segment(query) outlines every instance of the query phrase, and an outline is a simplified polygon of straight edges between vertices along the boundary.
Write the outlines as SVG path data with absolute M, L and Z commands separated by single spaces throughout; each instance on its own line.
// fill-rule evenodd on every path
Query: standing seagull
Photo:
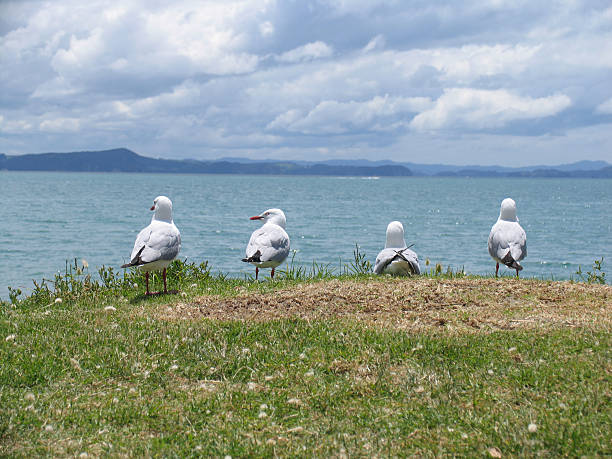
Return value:
M 526 238 L 526 233 L 520 225 L 516 213 L 516 203 L 512 198 L 507 198 L 502 201 L 501 206 L 500 215 L 497 221 L 492 228 L 488 240 L 488 250 L 490 255 L 496 262 L 496 277 L 498 276 L 499 264 L 501 263 L 515 270 L 518 279 L 519 273 L 523 268 L 519 262 L 527 255 Z
M 421 274 L 417 254 L 413 251 L 407 248 L 404 237 L 404 231 L 402 223 L 398 221 L 392 221 L 388 226 L 386 232 L 386 241 L 385 248 L 378 255 L 375 262 L 374 273 L 379 274 L 387 274 L 408 276 Z
M 155 212 L 149 225 L 140 231 L 136 239 L 132 253 L 130 262 L 121 266 L 123 268 L 138 267 L 145 272 L 146 286 L 146 295 L 150 295 L 149 288 L 149 272 L 163 269 L 164 293 L 168 293 L 166 279 L 166 268 L 177 256 L 181 247 L 181 239 L 179 230 L 174 224 L 172 217 L 172 203 L 170 199 L 164 196 L 158 196 L 150 210 Z
M 288 235 L 285 230 L 286 223 L 286 219 L 282 210 L 278 209 L 269 209 L 259 215 L 251 217 L 250 220 L 264 220 L 263 226 L 253 232 L 246 249 L 246 257 L 241 261 L 250 263 L 256 266 L 256 281 L 258 277 L 259 268 L 272 268 L 271 273 L 271 278 L 274 277 L 275 268 L 285 261 L 290 251 L 290 240 Z

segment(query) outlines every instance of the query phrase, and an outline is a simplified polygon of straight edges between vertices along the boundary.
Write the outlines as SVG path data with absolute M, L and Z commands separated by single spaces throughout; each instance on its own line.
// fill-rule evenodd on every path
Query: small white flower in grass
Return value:
M 231 455 L 227 455 L 223 458 L 226 459 L 232 459 L 232 456 Z
M 271 445 L 276 445 L 276 443 L 277 443 L 275 439 L 274 439 L 271 438 L 266 441 L 266 444 Z
M 181 297 L 186 298 L 187 296 L 188 295 L 184 292 L 181 292 Z
M 62 301 L 62 298 L 58 298 L 60 297 L 56 298 L 54 302 L 57 304 L 62 303 L 63 299 Z
M 267 375 L 264 377 L 265 381 L 270 381 L 274 379 L 274 376 L 270 375 Z
M 45 431 L 50 432 L 51 432 L 55 429 L 54 428 L 51 424 L 47 424 L 46 426 L 45 424 Z
M 5 341 L 7 342 L 15 340 L 16 336 L 15 334 L 11 334 L 7 336 L 6 335 Z
M 304 374 L 304 376 L 309 378 L 314 376 L 314 371 L 312 370 L 309 371 Z
M 242 348 L 241 352 L 243 353 L 241 354 L 250 354 L 250 352 L 251 352 L 249 348 Z
M 423 386 L 419 386 L 414 389 L 414 391 L 417 393 L 421 393 L 425 391 L 424 387 Z
M 113 401 L 114 405 L 115 404 L 119 403 L 119 399 L 116 397 L 114 397 L 112 401 Z
M 247 388 L 250 390 L 255 390 L 255 389 L 257 386 L 255 382 L 248 382 L 247 384 Z
M 494 373 L 495 372 L 491 369 L 490 369 L 486 372 L 490 375 L 493 375 Z
M 196 283 L 194 283 L 189 287 L 193 288 L 197 288 L 198 284 Z
M 304 359 L 306 358 L 306 354 L 305 353 L 301 353 L 299 356 L 299 358 L 303 360 Z
M 263 419 L 261 418 L 266 418 L 268 416 L 266 412 L 262 411 L 260 411 L 258 415 L 258 418 Z
M 132 395 L 133 395 L 137 394 L 137 390 L 136 389 L 132 387 L 132 388 L 129 389 L 128 393 Z
M 104 307 L 105 311 L 111 312 L 116 311 L 116 308 L 113 306 L 111 305 Z
M 297 398 L 291 398 L 289 399 L 288 399 L 287 403 L 291 405 L 301 405 L 301 400 Z
M 178 370 L 179 366 L 178 368 L 178 365 L 175 364 L 171 366 L 170 369 L 172 371 Z
M 88 457 L 88 453 L 86 452 L 81 452 L 79 456 L 81 458 L 86 458 Z
M 79 362 L 76 358 L 72 358 L 71 357 L 70 362 L 74 369 L 81 371 L 81 367 Z
M 469 436 L 465 433 L 462 433 L 461 436 L 462 439 L 467 439 L 468 437 Z
M 512 347 L 508 349 L 508 352 L 513 352 L 517 350 L 517 349 L 516 347 Z
M 528 426 L 528 432 L 533 433 L 535 433 L 537 430 L 537 425 L 534 423 L 530 423 Z
M 264 403 L 265 404 L 261 404 L 260 406 L 260 410 L 264 410 L 268 409 L 268 405 Z
M 35 395 L 31 392 L 29 392 L 24 395 L 25 400 L 31 401 L 35 400 Z

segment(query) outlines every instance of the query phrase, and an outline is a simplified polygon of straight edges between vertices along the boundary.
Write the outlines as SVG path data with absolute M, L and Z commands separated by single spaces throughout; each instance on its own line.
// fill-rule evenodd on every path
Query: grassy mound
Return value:
M 283 280 L 257 283 L 211 275 L 206 265 L 174 263 L 168 281 L 181 295 L 143 297 L 140 273 L 119 274 L 103 268 L 99 281 L 76 268 L 48 283 L 37 286 L 27 299 L 14 294 L 11 303 L 0 304 L 0 455 L 110 456 L 335 456 L 444 455 L 504 457 L 509 455 L 586 456 L 610 455 L 611 408 L 612 286 L 565 282 L 480 278 L 452 274 L 396 279 L 359 274 L 338 276 L 285 276 Z

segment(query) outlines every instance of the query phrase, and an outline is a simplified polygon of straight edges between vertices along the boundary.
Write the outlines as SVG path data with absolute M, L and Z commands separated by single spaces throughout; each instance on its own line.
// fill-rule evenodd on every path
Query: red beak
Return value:
M 156 210 L 155 209 L 155 205 L 154 205 L 149 209 L 152 211 Z
M 254 216 L 249 218 L 251 219 L 249 220 L 259 220 L 264 218 L 261 216 Z

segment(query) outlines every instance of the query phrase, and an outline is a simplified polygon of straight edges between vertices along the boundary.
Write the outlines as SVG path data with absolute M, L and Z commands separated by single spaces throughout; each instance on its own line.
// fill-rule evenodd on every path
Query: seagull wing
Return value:
M 136 266 L 160 260 L 173 260 L 179 253 L 181 246 L 180 232 L 173 223 L 154 221 L 148 226 L 140 231 L 136 239 L 132 253 L 130 263 L 126 266 Z
M 526 236 L 525 232 L 518 222 L 511 222 L 499 220 L 491 229 L 488 241 L 488 246 L 489 254 L 496 260 L 505 264 L 504 259 L 509 253 L 513 260 L 518 261 L 522 260 L 527 255 Z
M 271 261 L 281 263 L 287 258 L 290 250 L 290 241 L 289 237 L 283 228 L 274 224 L 266 224 L 253 232 L 247 246 L 246 253 L 247 260 L 252 257 L 259 251 L 259 262 L 264 262 Z

